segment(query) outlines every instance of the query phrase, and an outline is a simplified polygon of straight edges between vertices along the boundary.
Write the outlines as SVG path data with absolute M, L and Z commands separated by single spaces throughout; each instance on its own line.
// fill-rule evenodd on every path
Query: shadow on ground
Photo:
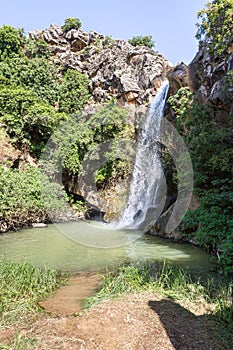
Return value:
M 185 308 L 171 300 L 164 299 L 160 301 L 149 301 L 148 304 L 151 309 L 159 316 L 161 323 L 162 323 L 173 346 L 177 350 L 232 350 L 232 342 L 230 345 L 230 339 L 225 339 L 223 334 L 222 339 L 216 337 L 216 320 L 217 316 L 214 317 L 205 315 L 197 316 Z M 223 327 L 223 324 L 219 325 L 219 327 Z

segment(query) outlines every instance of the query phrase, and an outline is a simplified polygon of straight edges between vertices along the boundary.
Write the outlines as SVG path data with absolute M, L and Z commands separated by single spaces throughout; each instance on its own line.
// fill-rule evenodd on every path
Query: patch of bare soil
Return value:
M 209 306 L 202 302 L 189 305 L 189 310 L 185 304 L 172 301 L 152 293 L 144 293 L 128 295 L 118 300 L 108 300 L 79 315 L 73 315 L 79 308 L 80 296 L 85 294 L 85 277 L 79 279 L 71 279 L 70 289 L 62 288 L 51 298 L 43 303 L 44 307 L 52 313 L 48 316 L 44 316 L 18 331 L 21 337 L 36 338 L 37 342 L 33 349 L 44 350 L 175 350 L 230 350 L 229 346 L 223 340 L 221 344 L 215 342 L 212 326 L 205 316 Z M 95 286 L 99 277 L 92 276 L 91 280 Z M 79 295 L 80 287 L 82 291 Z
M 61 287 L 49 298 L 45 300 L 40 302 L 39 305 L 43 308 L 52 316 L 69 316 L 74 315 L 80 312 L 83 308 L 83 299 L 88 297 L 94 294 L 98 288 L 101 276 L 96 274 L 88 274 L 86 275 L 79 275 L 70 277 L 67 285 Z

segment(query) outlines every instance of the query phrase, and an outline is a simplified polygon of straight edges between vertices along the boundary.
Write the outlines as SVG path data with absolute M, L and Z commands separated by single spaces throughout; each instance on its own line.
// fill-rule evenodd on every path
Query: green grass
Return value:
M 39 267 L 35 267 L 31 264 L 27 262 L 17 263 L 12 262 L 5 259 L 1 259 L 0 264 L 0 326 L 7 326 L 14 323 L 16 325 L 27 320 L 29 316 L 39 311 L 38 301 L 47 296 L 59 286 L 63 282 L 65 278 L 64 274 L 61 273 L 46 266 L 41 268 Z
M 161 266 L 156 263 L 134 264 L 127 264 L 120 266 L 115 270 L 104 274 L 102 278 L 101 289 L 94 295 L 86 299 L 86 308 L 90 307 L 98 303 L 103 300 L 115 297 L 127 293 L 150 291 L 159 293 L 170 299 L 177 300 L 185 300 L 188 302 L 194 302 L 200 300 L 204 300 L 213 305 L 213 309 L 218 318 L 229 323 L 233 320 L 232 297 L 232 292 L 233 282 L 214 278 L 209 278 L 205 281 L 198 279 L 195 280 L 192 276 L 182 269 L 171 265 L 166 262 Z

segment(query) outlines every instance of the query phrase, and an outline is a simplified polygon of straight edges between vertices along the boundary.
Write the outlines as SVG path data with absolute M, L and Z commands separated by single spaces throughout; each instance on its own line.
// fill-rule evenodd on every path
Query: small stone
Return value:
M 32 226 L 34 228 L 43 228 L 49 226 L 47 224 L 43 223 L 33 223 Z

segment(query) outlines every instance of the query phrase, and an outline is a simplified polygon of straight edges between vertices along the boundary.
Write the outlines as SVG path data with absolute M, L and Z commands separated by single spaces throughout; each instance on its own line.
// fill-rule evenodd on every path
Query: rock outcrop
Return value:
M 233 54 L 232 54 L 224 59 L 211 60 L 205 49 L 201 49 L 197 54 L 189 66 L 189 76 L 190 88 L 194 91 L 197 102 L 210 104 L 215 107 L 213 117 L 221 123 L 229 123 L 229 115 L 233 113 L 233 93 L 232 84 L 228 84 L 228 80 L 232 78 L 233 58 Z
M 60 27 L 52 24 L 49 28 L 42 32 L 36 31 L 29 34 L 32 39 L 44 39 L 49 45 L 50 51 L 52 55 L 52 61 L 57 64 L 70 68 L 76 69 L 87 75 L 90 80 L 90 85 L 89 85 L 93 103 L 101 103 L 112 97 L 116 98 L 118 102 L 125 104 L 133 104 L 137 106 L 151 102 L 162 82 L 165 78 L 172 65 L 160 54 L 156 53 L 147 47 L 138 46 L 136 48 L 124 40 L 119 39 L 115 40 L 109 37 L 105 37 L 101 34 L 94 31 L 88 33 L 80 29 L 78 30 L 72 29 L 65 34 Z

